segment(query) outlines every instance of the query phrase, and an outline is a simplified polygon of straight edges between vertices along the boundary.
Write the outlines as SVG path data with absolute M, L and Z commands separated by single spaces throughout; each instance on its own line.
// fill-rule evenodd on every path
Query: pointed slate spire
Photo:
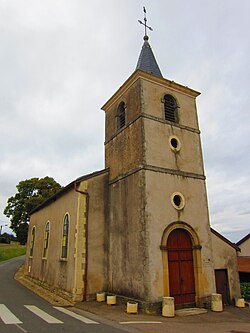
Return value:
M 136 69 L 140 69 L 147 72 L 155 75 L 161 77 L 163 77 L 160 70 L 155 58 L 152 50 L 148 41 L 150 39 L 147 35 L 147 29 L 151 30 L 152 32 L 153 28 L 147 25 L 146 9 L 147 8 L 143 7 L 144 17 L 144 23 L 140 20 L 138 20 L 139 23 L 144 26 L 145 29 L 144 42 L 139 58 L 137 64 Z
M 163 77 L 161 73 L 160 69 L 155 58 L 152 50 L 148 41 L 149 38 L 146 34 L 144 37 L 144 43 L 142 47 L 141 53 L 140 53 L 136 68 L 136 69 L 140 69 L 147 72 L 160 77 Z

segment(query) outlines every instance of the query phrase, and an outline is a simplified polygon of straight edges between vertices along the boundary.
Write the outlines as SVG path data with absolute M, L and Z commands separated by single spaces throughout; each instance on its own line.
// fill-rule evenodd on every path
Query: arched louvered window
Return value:
M 119 104 L 117 112 L 117 128 L 120 129 L 124 127 L 126 123 L 125 110 L 125 103 L 123 101 Z
M 61 258 L 67 258 L 68 254 L 68 246 L 69 228 L 69 214 L 66 214 L 64 218 L 63 227 L 63 232 L 62 245 L 62 249 Z
M 164 98 L 164 106 L 165 120 L 170 121 L 176 123 L 177 123 L 177 105 L 176 101 L 174 97 L 170 95 L 165 95 Z
M 47 258 L 48 249 L 49 239 L 50 228 L 50 224 L 48 221 L 46 224 L 45 230 L 44 243 L 43 254 L 43 258 Z

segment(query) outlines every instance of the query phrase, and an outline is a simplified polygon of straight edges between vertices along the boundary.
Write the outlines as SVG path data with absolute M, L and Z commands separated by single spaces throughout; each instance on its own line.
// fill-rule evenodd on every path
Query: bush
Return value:
M 0 243 L 6 244 L 10 244 L 10 238 L 6 237 L 0 237 Z
M 241 292 L 241 296 L 246 300 L 250 300 L 250 282 L 242 282 L 241 284 L 240 282 Z

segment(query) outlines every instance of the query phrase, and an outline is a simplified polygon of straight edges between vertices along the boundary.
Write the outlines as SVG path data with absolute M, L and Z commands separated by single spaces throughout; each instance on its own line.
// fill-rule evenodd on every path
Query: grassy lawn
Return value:
M 11 242 L 11 244 L 1 244 L 0 242 L 0 261 L 8 260 L 9 259 L 23 255 L 26 253 L 26 246 L 21 245 L 17 242 Z

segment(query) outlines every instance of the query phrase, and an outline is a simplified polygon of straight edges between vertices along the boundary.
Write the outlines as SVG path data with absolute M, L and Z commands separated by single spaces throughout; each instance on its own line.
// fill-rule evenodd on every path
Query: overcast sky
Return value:
M 138 19 L 143 19 L 142 7 L 146 6 L 148 14 L 148 24 L 154 28 L 149 41 L 164 77 L 190 87 L 203 93 L 197 99 L 199 121 L 201 130 L 211 224 L 214 228 L 232 241 L 237 241 L 250 231 L 250 138 L 250 37 L 250 0 L 164 0 L 105 0 L 0 0 L 0 131 L 1 135 L 0 152 L 0 223 L 4 224 L 9 221 L 2 213 L 8 198 L 16 193 L 16 186 L 19 181 L 34 177 L 51 176 L 63 186 L 80 176 L 104 168 L 104 112 L 99 109 L 134 71 L 143 42 L 143 27 L 138 24 Z M 4 226 L 3 231 L 9 230 Z

